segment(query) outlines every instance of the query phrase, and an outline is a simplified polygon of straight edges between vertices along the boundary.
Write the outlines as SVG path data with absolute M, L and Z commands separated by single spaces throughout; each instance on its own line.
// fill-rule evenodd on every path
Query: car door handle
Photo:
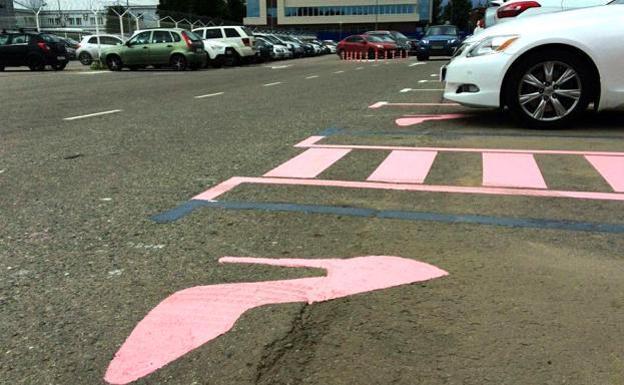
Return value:
M 167 45 L 167 48 L 171 48 L 174 46 L 170 45 Z

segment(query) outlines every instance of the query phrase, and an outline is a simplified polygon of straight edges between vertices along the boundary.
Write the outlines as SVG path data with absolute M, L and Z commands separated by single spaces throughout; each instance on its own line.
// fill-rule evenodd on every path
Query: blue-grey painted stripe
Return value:
M 150 217 L 150 219 L 158 223 L 168 223 L 173 222 L 184 217 L 188 215 L 198 208 L 204 206 L 208 202 L 200 200 L 190 200 L 168 211 Z
M 159 223 L 167 223 L 175 221 L 189 214 L 194 210 L 200 207 L 209 207 L 233 210 L 256 210 L 272 212 L 293 212 L 311 214 L 326 214 L 359 217 L 417 221 L 451 223 L 462 223 L 519 228 L 546 229 L 620 234 L 624 232 L 624 224 L 616 224 L 545 219 L 501 217 L 477 215 L 462 215 L 426 212 L 390 210 L 379 210 L 364 208 L 288 203 L 216 201 L 212 202 L 208 201 L 192 200 L 179 206 L 174 209 L 152 217 L 151 219 Z

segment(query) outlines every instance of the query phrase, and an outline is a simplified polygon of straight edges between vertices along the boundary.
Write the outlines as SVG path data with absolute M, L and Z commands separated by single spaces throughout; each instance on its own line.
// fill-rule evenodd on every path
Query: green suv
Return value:
M 118 71 L 125 67 L 134 70 L 152 65 L 156 68 L 168 66 L 180 71 L 189 68 L 193 70 L 202 68 L 208 59 L 201 38 L 192 32 L 182 29 L 154 29 L 152 30 L 144 30 L 137 33 L 124 44 L 107 48 L 102 51 L 102 61 L 113 71 Z

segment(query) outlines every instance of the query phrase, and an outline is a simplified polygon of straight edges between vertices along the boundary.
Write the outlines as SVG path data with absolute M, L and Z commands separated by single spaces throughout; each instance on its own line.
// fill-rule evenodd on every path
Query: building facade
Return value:
M 299 29 L 320 30 L 343 28 L 349 30 L 365 28 L 392 29 L 400 30 L 411 29 L 424 25 L 430 20 L 432 1 L 428 0 L 247 0 L 247 16 L 244 20 L 245 25 L 273 27 L 291 27 Z
M 9 28 L 13 27 L 15 24 L 15 17 L 13 5 L 13 0 L 0 0 L 0 29 Z
M 96 24 L 101 33 L 105 31 L 107 22 L 118 23 L 117 17 L 107 18 L 107 7 L 115 5 L 130 6 L 131 12 L 139 17 L 139 28 L 158 27 L 158 18 L 157 7 L 160 0 L 100 1 L 96 3 L 100 6 L 96 15 L 92 9 L 88 9 L 88 1 L 58 0 L 49 0 L 41 11 L 38 18 L 39 27 L 42 31 L 55 32 L 77 32 L 81 34 L 90 34 L 96 32 Z M 31 10 L 26 8 L 18 3 L 14 3 L 15 27 L 22 28 L 35 28 L 37 24 L 36 14 Z M 136 28 L 136 21 L 126 20 L 129 25 L 124 32 L 130 32 Z

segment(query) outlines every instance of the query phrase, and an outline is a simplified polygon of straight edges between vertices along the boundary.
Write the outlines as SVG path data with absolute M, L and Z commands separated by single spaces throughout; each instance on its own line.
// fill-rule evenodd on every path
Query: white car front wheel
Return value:
M 512 74 L 504 91 L 508 106 L 513 114 L 518 118 L 531 126 L 539 128 L 548 128 L 560 126 L 576 117 L 585 110 L 589 104 L 592 86 L 590 83 L 591 73 L 585 62 L 576 55 L 563 51 L 551 51 L 547 53 L 531 55 L 521 60 L 518 66 L 514 66 Z

